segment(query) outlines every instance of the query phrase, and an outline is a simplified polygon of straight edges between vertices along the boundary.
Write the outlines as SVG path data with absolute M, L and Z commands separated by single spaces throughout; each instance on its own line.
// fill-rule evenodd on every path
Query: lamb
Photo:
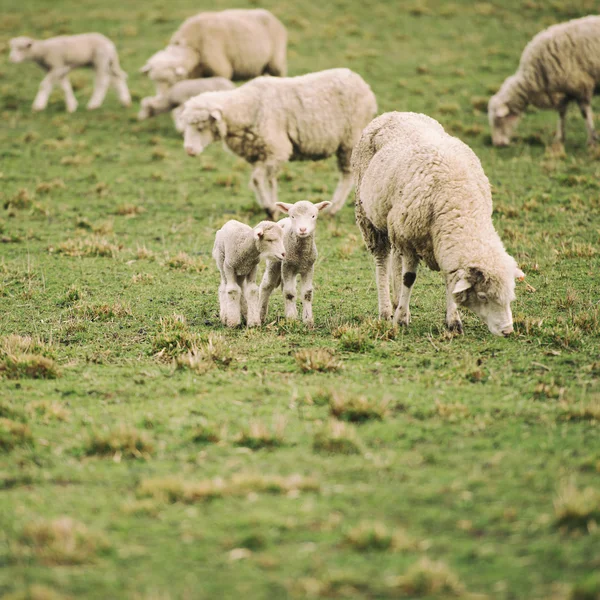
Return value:
M 235 85 L 230 80 L 220 77 L 213 77 L 211 78 L 202 78 L 189 80 L 185 80 L 178 82 L 165 93 L 167 94 L 143 98 L 141 102 L 141 109 L 138 115 L 138 120 L 144 120 L 162 113 L 170 111 L 175 122 L 178 131 L 183 132 L 183 128 L 179 123 L 179 118 L 183 109 L 183 105 L 188 99 L 192 97 L 208 91 L 213 91 L 234 89 Z
M 301 293 L 303 308 L 302 319 L 305 324 L 312 326 L 314 321 L 312 310 L 314 265 L 318 255 L 315 240 L 315 229 L 319 211 L 329 206 L 330 202 L 326 201 L 315 204 L 308 201 L 300 201 L 293 204 L 288 204 L 278 201 L 277 206 L 290 216 L 277 222 L 283 230 L 284 234 L 285 257 L 283 262 L 267 261 L 265 273 L 260 288 L 260 320 L 264 323 L 267 315 L 270 296 L 276 287 L 282 286 L 285 302 L 285 318 L 297 320 L 296 295 L 296 279 L 300 274 L 301 282 Z
M 269 11 L 262 9 L 231 9 L 218 12 L 202 12 L 186 20 L 173 35 L 167 48 L 153 55 L 141 69 L 141 73 L 147 73 L 156 85 L 159 95 L 179 80 L 197 77 L 219 76 L 232 80 L 243 80 L 266 74 L 285 77 L 287 69 L 287 32 L 283 24 Z
M 109 86 L 112 83 L 116 90 L 121 104 L 127 107 L 131 105 L 131 97 L 126 83 L 127 75 L 120 67 L 117 51 L 113 42 L 100 33 L 87 33 L 76 35 L 55 37 L 44 40 L 37 40 L 27 37 L 19 37 L 11 39 L 9 60 L 16 63 L 27 61 L 34 61 L 48 73 L 41 83 L 32 107 L 34 111 L 45 110 L 50 95 L 55 84 L 59 83 L 64 93 L 67 111 L 71 113 L 77 109 L 78 104 L 67 74 L 74 68 L 92 66 L 96 72 L 94 91 L 87 106 L 89 110 L 97 109 L 102 105 Z
M 495 146 L 507 146 L 520 117 L 529 104 L 541 109 L 554 109 L 558 111 L 559 119 L 554 142 L 562 144 L 565 138 L 565 118 L 570 101 L 576 101 L 586 124 L 589 145 L 596 141 L 591 103 L 596 86 L 600 83 L 600 16 L 588 16 L 552 26 L 536 35 L 529 43 L 523 52 L 517 72 L 505 80 L 500 89 L 489 101 L 488 114 L 492 135 L 492 141 Z
M 449 329 L 462 333 L 463 328 L 457 306 L 464 306 L 476 313 L 493 334 L 506 336 L 513 332 L 511 303 L 515 298 L 515 278 L 522 279 L 524 275 L 512 257 L 507 254 L 492 222 L 492 202 L 490 185 L 477 157 L 467 145 L 446 133 L 438 122 L 423 114 L 391 112 L 374 119 L 365 130 L 353 153 L 353 169 L 356 181 L 356 219 L 366 245 L 375 258 L 380 317 L 386 319 L 392 316 L 388 273 L 390 253 L 395 282 L 402 282 L 397 306 L 393 319 L 395 324 L 408 325 L 410 320 L 409 302 L 419 263 L 422 259 L 430 269 L 443 272 L 446 280 L 446 323 Z
M 321 160 L 336 153 L 341 177 L 334 193 L 329 213 L 334 214 L 343 206 L 353 184 L 350 162 L 352 150 L 359 138 L 362 130 L 377 111 L 376 99 L 369 86 L 360 76 L 348 69 L 340 68 L 289 78 L 259 77 L 231 91 L 205 93 L 186 102 L 181 118 L 185 125 L 184 148 L 191 157 L 199 154 L 213 141 L 221 139 L 228 148 L 254 166 L 250 182 L 259 203 L 271 218 L 275 217 L 277 209 L 277 172 L 284 163 L 291 160 Z
M 258 302 L 259 289 L 256 283 L 257 269 L 262 258 L 271 261 L 281 261 L 286 256 L 283 240 L 283 231 L 275 222 L 263 221 L 253 228 L 236 220 L 229 220 L 216 234 L 212 255 L 216 262 L 221 275 L 221 283 L 219 287 L 220 319 L 226 326 L 234 327 L 240 324 L 242 315 L 246 318 L 248 327 L 260 326 L 260 314 Z

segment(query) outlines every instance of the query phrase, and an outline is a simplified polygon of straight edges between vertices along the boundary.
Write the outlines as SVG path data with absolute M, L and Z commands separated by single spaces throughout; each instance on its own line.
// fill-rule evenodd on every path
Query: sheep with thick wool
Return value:
M 203 78 L 179 81 L 164 94 L 151 97 L 146 97 L 141 100 L 141 108 L 138 114 L 138 120 L 144 120 L 157 115 L 170 111 L 178 131 L 183 132 L 183 125 L 180 121 L 180 116 L 183 111 L 183 104 L 190 98 L 209 91 L 229 90 L 235 88 L 235 85 L 229 80 L 222 77 L 211 77 L 209 78 Z
M 558 111 L 559 119 L 555 139 L 559 143 L 563 143 L 565 138 L 565 122 L 568 105 L 572 101 L 577 103 L 585 120 L 589 145 L 596 141 L 591 103 L 595 89 L 600 83 L 600 16 L 588 16 L 552 26 L 537 34 L 528 44 L 522 54 L 517 72 L 505 80 L 500 89 L 489 101 L 488 115 L 492 133 L 492 141 L 495 146 L 507 146 L 520 117 L 529 104 L 541 109 L 553 109 Z
M 220 319 L 227 326 L 234 327 L 240 324 L 243 315 L 249 327 L 260 325 L 259 290 L 256 280 L 258 267 L 261 260 L 280 261 L 286 256 L 283 240 L 283 230 L 275 222 L 263 221 L 253 228 L 236 220 L 229 220 L 216 234 L 212 255 L 215 260 L 221 275 L 221 282 L 219 288 Z
M 9 60 L 15 63 L 30 61 L 36 62 L 47 74 L 42 81 L 32 107 L 34 111 L 45 110 L 54 85 L 59 84 L 64 92 L 67 111 L 74 112 L 78 105 L 68 75 L 73 68 L 84 67 L 93 67 L 96 75 L 93 94 L 86 108 L 91 110 L 101 107 L 111 82 L 115 88 L 121 104 L 127 107 L 131 105 L 131 98 L 126 81 L 128 75 L 121 69 L 116 48 L 111 40 L 99 33 L 87 33 L 83 34 L 55 37 L 44 40 L 37 40 L 23 36 L 11 39 Z
M 329 213 L 335 213 L 342 207 L 353 185 L 350 163 L 352 150 L 359 138 L 362 130 L 377 111 L 376 99 L 368 84 L 357 74 L 348 69 L 340 68 L 289 78 L 259 77 L 231 91 L 205 93 L 186 102 L 181 118 L 185 125 L 184 146 L 189 155 L 194 156 L 200 153 L 213 141 L 221 139 L 228 148 L 254 166 L 251 178 L 251 185 L 259 202 L 271 219 L 277 214 L 277 174 L 284 162 L 296 160 L 320 160 L 336 154 L 341 177 L 333 196 Z
M 301 278 L 302 319 L 305 324 L 313 325 L 313 314 L 312 310 L 314 266 L 318 256 L 315 238 L 317 218 L 319 212 L 329 206 L 330 202 L 326 201 L 315 204 L 308 201 L 300 201 L 293 204 L 278 202 L 276 206 L 289 216 L 277 222 L 284 232 L 285 257 L 281 262 L 268 260 L 260 289 L 260 312 L 261 322 L 265 321 L 268 311 L 269 297 L 278 286 L 282 286 L 285 305 L 285 317 L 293 320 L 297 319 L 296 295 L 297 277 Z
M 457 306 L 467 307 L 478 315 L 495 335 L 508 335 L 513 331 L 511 303 L 515 298 L 515 279 L 525 277 L 513 258 L 508 255 L 492 223 L 492 201 L 490 185 L 478 159 L 469 147 L 458 139 L 447 134 L 438 122 L 423 114 L 393 112 L 381 115 L 368 125 L 353 153 L 353 166 L 356 182 L 356 218 L 367 246 L 375 258 L 380 318 L 392 318 L 388 269 L 391 255 L 393 279 L 401 287 L 393 322 L 407 326 L 410 320 L 409 302 L 419 263 L 422 259 L 430 269 L 443 272 L 446 280 L 446 323 L 449 329 L 462 332 L 462 324 Z
M 245 80 L 265 74 L 276 76 L 285 76 L 287 71 L 287 31 L 283 24 L 267 9 L 231 9 L 218 12 L 202 12 L 186 20 L 173 35 L 167 47 L 150 57 L 140 72 L 148 74 L 155 84 L 159 95 L 180 80 L 202 77 L 217 76 L 232 80 Z

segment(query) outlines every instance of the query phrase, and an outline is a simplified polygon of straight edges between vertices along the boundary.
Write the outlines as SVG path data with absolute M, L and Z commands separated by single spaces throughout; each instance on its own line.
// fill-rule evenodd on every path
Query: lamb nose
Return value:
M 305 233 L 306 232 L 306 228 L 299 228 L 299 230 L 301 233 Z
M 508 336 L 513 333 L 514 330 L 512 326 L 510 326 L 502 330 L 502 333 L 504 336 Z
M 284 259 L 285 257 L 285 252 L 282 252 L 281 255 Z

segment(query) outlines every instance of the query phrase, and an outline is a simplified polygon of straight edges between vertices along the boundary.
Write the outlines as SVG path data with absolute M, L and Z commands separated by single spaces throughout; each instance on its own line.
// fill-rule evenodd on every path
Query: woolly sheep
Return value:
M 261 75 L 286 76 L 287 31 L 282 23 L 269 11 L 262 9 L 231 9 L 218 12 L 204 12 L 187 19 L 173 35 L 168 46 L 151 57 L 141 70 L 153 80 L 160 94 L 179 80 L 197 77 L 219 76 L 235 80 L 249 79 Z
M 216 262 L 221 275 L 221 283 L 219 287 L 220 319 L 227 326 L 234 327 L 240 324 L 243 315 L 249 327 L 260 325 L 260 314 L 258 302 L 258 287 L 256 283 L 257 270 L 261 259 L 280 262 L 286 256 L 283 241 L 283 231 L 275 222 L 263 221 L 253 228 L 236 220 L 229 220 L 216 234 L 212 255 Z
M 285 305 L 285 317 L 289 319 L 297 319 L 296 295 L 296 279 L 300 274 L 301 282 L 301 295 L 303 307 L 302 320 L 309 325 L 313 325 L 313 315 L 312 310 L 314 265 L 318 255 L 315 240 L 315 232 L 318 213 L 331 204 L 327 201 L 314 204 L 308 201 L 300 201 L 293 204 L 278 202 L 277 206 L 289 216 L 277 222 L 283 230 L 284 236 L 285 257 L 282 262 L 267 261 L 265 273 L 260 288 L 260 317 L 263 324 L 267 316 L 269 299 L 274 289 L 281 285 L 283 290 Z
M 388 271 L 391 252 L 394 280 L 402 285 L 393 322 L 408 325 L 410 319 L 409 300 L 419 261 L 423 260 L 432 270 L 442 271 L 446 280 L 446 323 L 449 329 L 462 332 L 462 324 L 457 305 L 464 306 L 475 312 L 495 335 L 509 335 L 513 330 L 510 302 L 514 300 L 515 278 L 525 277 L 513 258 L 507 254 L 492 222 L 492 200 L 489 182 L 476 155 L 461 141 L 447 134 L 438 122 L 422 114 L 393 112 L 384 114 L 373 120 L 365 130 L 353 153 L 353 166 L 356 182 L 356 218 L 367 246 L 375 258 L 380 318 L 392 317 Z
M 213 77 L 211 78 L 202 78 L 189 80 L 185 80 L 178 82 L 163 95 L 159 95 L 152 97 L 146 97 L 141 100 L 141 108 L 137 119 L 144 120 L 162 113 L 170 111 L 175 122 L 177 130 L 182 132 L 183 128 L 179 123 L 179 117 L 183 109 L 183 104 L 190 98 L 208 91 L 213 91 L 234 89 L 235 85 L 230 80 L 220 77 Z
M 111 82 L 116 90 L 121 104 L 128 107 L 131 103 L 131 97 L 126 83 L 127 75 L 120 67 L 117 51 L 113 42 L 100 33 L 86 33 L 77 35 L 55 37 L 44 40 L 37 40 L 27 37 L 19 37 L 11 39 L 9 60 L 16 63 L 27 61 L 34 61 L 48 73 L 41 83 L 32 107 L 34 111 L 45 110 L 54 85 L 59 83 L 65 95 L 67 111 L 74 112 L 78 105 L 67 74 L 74 68 L 92 66 L 96 72 L 94 92 L 86 108 L 92 110 L 101 106 Z
M 572 101 L 577 102 L 586 124 L 589 145 L 596 141 L 591 103 L 595 88 L 600 82 L 600 16 L 588 16 L 552 26 L 536 35 L 529 43 L 523 52 L 517 72 L 505 80 L 499 91 L 489 101 L 488 112 L 493 144 L 497 146 L 508 146 L 511 136 L 521 115 L 529 104 L 541 109 L 555 109 L 560 114 L 555 139 L 559 143 L 563 143 L 565 138 L 565 120 L 568 104 Z
M 360 76 L 347 68 L 328 70 L 292 78 L 260 77 L 245 84 L 235 90 L 203 94 L 186 102 L 181 118 L 185 125 L 184 146 L 189 155 L 194 156 L 200 153 L 214 140 L 222 140 L 228 148 L 254 166 L 251 178 L 251 185 L 260 204 L 272 219 L 276 214 L 277 190 L 277 173 L 284 162 L 292 160 L 321 160 L 336 153 L 341 177 L 333 196 L 330 212 L 335 213 L 342 207 L 353 185 L 350 163 L 352 149 L 359 138 L 362 130 L 377 111 L 376 100 L 370 88 Z

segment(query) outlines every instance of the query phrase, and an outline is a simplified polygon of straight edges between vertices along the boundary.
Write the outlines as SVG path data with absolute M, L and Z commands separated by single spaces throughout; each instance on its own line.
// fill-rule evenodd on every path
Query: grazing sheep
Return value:
M 595 89 L 600 82 L 600 16 L 588 16 L 552 26 L 536 35 L 529 43 L 523 52 L 517 72 L 505 80 L 499 91 L 489 101 L 488 112 L 493 144 L 497 146 L 508 146 L 511 136 L 521 115 L 529 104 L 541 109 L 555 109 L 560 114 L 555 141 L 563 144 L 565 137 L 565 120 L 568 104 L 572 101 L 577 102 L 586 124 L 589 145 L 596 141 L 591 103 Z
M 183 128 L 179 123 L 179 117 L 183 109 L 183 105 L 188 99 L 192 97 L 208 91 L 228 90 L 236 88 L 230 80 L 220 77 L 213 77 L 211 78 L 202 78 L 189 80 L 185 80 L 178 82 L 163 95 L 143 98 L 141 102 L 141 109 L 138 115 L 138 120 L 144 120 L 162 113 L 170 111 L 176 124 L 176 129 L 182 132 Z
M 360 137 L 361 131 L 376 113 L 376 100 L 370 88 L 360 76 L 348 69 L 340 68 L 289 78 L 259 77 L 234 90 L 222 92 L 210 92 L 187 101 L 181 117 L 185 125 L 184 148 L 190 156 L 200 154 L 212 141 L 222 140 L 228 148 L 255 166 L 250 181 L 259 203 L 272 219 L 276 214 L 277 190 L 277 173 L 283 163 L 292 160 L 321 160 L 336 153 L 341 177 L 332 199 L 330 213 L 335 213 L 342 207 L 353 185 L 350 163 L 352 149 Z
M 34 111 L 45 110 L 50 95 L 55 84 L 59 83 L 63 90 L 68 112 L 74 112 L 78 105 L 67 74 L 74 68 L 92 66 L 96 74 L 94 91 L 86 108 L 92 110 L 101 106 L 111 82 L 116 90 L 121 104 L 128 107 L 131 103 L 131 97 L 126 83 L 127 75 L 120 67 L 117 51 L 112 41 L 98 33 L 86 33 L 72 36 L 60 36 L 43 40 L 37 40 L 27 37 L 19 37 L 11 39 L 9 60 L 16 63 L 27 61 L 34 61 L 48 73 L 42 81 L 32 107 Z
M 217 232 L 212 254 L 221 273 L 221 283 L 219 287 L 220 319 L 227 326 L 234 327 L 240 324 L 242 316 L 246 317 L 248 327 L 260 325 L 260 314 L 258 302 L 259 291 L 256 282 L 257 271 L 260 260 L 281 261 L 286 256 L 283 241 L 283 231 L 275 222 L 263 221 L 253 228 L 236 220 L 230 220 Z
M 282 23 L 269 11 L 262 9 L 231 9 L 218 12 L 204 12 L 187 19 L 173 35 L 168 46 L 151 57 L 140 71 L 153 79 L 159 94 L 179 80 L 197 77 L 219 76 L 235 80 L 249 79 L 261 75 L 286 76 L 287 31 Z
M 442 271 L 446 280 L 446 323 L 449 329 L 462 332 L 462 325 L 457 305 L 464 306 L 475 312 L 495 335 L 509 335 L 513 330 L 510 302 L 514 300 L 515 279 L 525 277 L 513 258 L 507 254 L 492 222 L 492 200 L 489 182 L 476 155 L 461 141 L 447 134 L 438 122 L 422 114 L 393 112 L 384 114 L 373 120 L 365 130 L 353 153 L 353 166 L 356 182 L 356 218 L 367 246 L 375 258 L 380 318 L 392 317 L 388 271 L 391 254 L 395 282 L 403 282 L 393 322 L 408 325 L 410 319 L 409 300 L 419 261 L 423 260 L 432 270 Z
M 302 318 L 303 322 L 309 325 L 313 325 L 313 317 L 312 310 L 314 265 L 318 255 L 315 240 L 315 231 L 318 213 L 332 203 L 326 201 L 315 204 L 307 201 L 300 201 L 294 204 L 277 203 L 278 207 L 288 214 L 288 218 L 281 219 L 278 223 L 284 232 L 285 259 L 281 262 L 267 261 L 265 273 L 260 288 L 260 314 L 261 322 L 265 321 L 267 315 L 269 299 L 275 288 L 281 285 L 283 291 L 285 303 L 285 317 L 289 319 L 297 319 L 296 295 L 296 279 L 300 274 L 301 282 L 301 293 L 303 308 Z

